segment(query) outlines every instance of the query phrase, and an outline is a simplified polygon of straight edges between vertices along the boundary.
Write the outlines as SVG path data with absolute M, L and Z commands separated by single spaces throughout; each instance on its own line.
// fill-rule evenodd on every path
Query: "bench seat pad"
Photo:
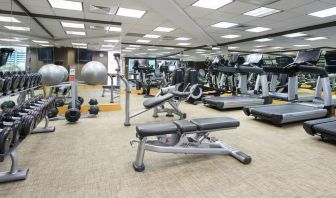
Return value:
M 154 98 L 148 99 L 143 102 L 143 106 L 147 109 L 150 109 L 163 103 L 164 102 L 169 100 L 173 98 L 175 96 L 172 94 L 168 93 L 168 94 L 161 96 L 156 97 Z
M 196 125 L 198 130 L 211 130 L 229 128 L 238 127 L 240 123 L 239 122 L 239 121 L 232 118 L 226 117 L 215 117 L 211 118 L 206 118 L 194 119 L 190 121 Z
M 137 126 L 136 129 L 137 133 L 140 137 L 155 136 L 169 134 L 176 134 L 178 130 L 177 126 L 173 123 L 160 123 L 156 124 L 142 124 Z

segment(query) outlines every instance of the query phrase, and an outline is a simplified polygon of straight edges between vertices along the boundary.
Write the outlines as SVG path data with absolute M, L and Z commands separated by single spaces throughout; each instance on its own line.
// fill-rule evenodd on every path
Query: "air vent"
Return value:
M 272 4 L 281 1 L 279 0 L 239 0 L 240 2 L 247 3 L 260 6 L 264 6 Z
M 161 37 L 161 40 L 167 40 L 165 41 L 170 40 L 174 40 L 175 38 L 176 37 L 168 36 L 165 36 Z
M 144 35 L 145 34 L 135 33 L 127 33 L 126 36 L 133 37 L 143 37 Z
M 99 6 L 94 5 L 90 5 L 89 10 L 89 11 L 93 13 L 106 14 L 112 14 L 116 13 L 113 11 L 115 10 L 109 7 Z
M 249 28 L 251 26 L 243 25 L 240 25 L 232 27 L 229 29 L 240 30 L 244 30 Z
M 95 26 L 91 25 L 90 28 L 92 30 L 98 30 L 103 31 L 107 31 L 105 26 Z

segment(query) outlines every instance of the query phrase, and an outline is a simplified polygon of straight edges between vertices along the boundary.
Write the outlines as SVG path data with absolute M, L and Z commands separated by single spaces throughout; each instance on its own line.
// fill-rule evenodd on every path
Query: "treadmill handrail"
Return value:
M 239 66 L 237 71 L 240 73 L 244 74 L 245 73 L 253 73 L 261 75 L 266 75 L 266 73 L 262 68 L 254 66 L 250 67 L 252 66 Z

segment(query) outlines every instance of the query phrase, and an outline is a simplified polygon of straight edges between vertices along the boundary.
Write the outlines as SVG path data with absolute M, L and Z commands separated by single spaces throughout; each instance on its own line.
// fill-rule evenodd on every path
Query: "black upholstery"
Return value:
M 178 97 L 185 98 L 189 96 L 191 94 L 188 92 L 183 92 L 177 91 L 173 91 L 172 94 Z
M 225 128 L 238 127 L 240 123 L 239 122 L 239 121 L 232 118 L 226 117 L 216 117 L 214 118 L 206 118 L 194 119 L 190 121 L 196 125 L 197 125 L 198 130 L 211 130 Z
M 147 109 L 149 109 L 159 105 L 164 102 L 169 100 L 174 97 L 174 95 L 169 93 L 168 94 L 161 96 L 156 97 L 154 98 L 148 99 L 143 102 L 143 106 Z
M 177 126 L 173 123 L 159 123 L 157 124 L 142 124 L 137 126 L 136 129 L 137 133 L 140 137 L 155 136 L 168 134 L 172 134 L 177 133 L 178 129 Z
M 181 133 L 186 132 L 190 132 L 195 131 L 197 130 L 197 126 L 189 121 L 187 120 L 179 120 L 174 122 L 175 124 L 178 128 Z
M 206 130 L 210 130 L 230 128 L 237 127 L 240 125 L 239 121 L 232 118 L 226 117 L 217 117 L 213 118 L 207 118 L 195 119 L 190 121 L 184 120 L 175 121 L 174 123 L 165 123 L 143 124 L 136 126 L 137 135 L 142 138 L 149 136 L 155 136 L 169 134 L 175 134 L 179 132 L 183 133 L 184 132 L 191 132 L 195 131 L 196 134 L 199 131 Z

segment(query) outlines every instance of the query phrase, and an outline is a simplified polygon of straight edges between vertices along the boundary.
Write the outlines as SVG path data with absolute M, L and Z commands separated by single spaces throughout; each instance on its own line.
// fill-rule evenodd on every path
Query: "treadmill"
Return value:
M 303 124 L 303 128 L 304 128 L 307 134 L 314 136 L 319 136 L 324 140 L 332 140 L 336 141 L 336 118 L 334 117 L 329 117 L 331 118 L 326 118 L 304 122 Z M 336 51 L 328 51 L 330 52 L 326 52 L 325 56 L 326 62 L 326 71 L 330 74 L 335 74 L 336 72 Z
M 289 74 L 288 74 L 286 69 L 284 67 L 294 62 L 294 61 L 292 57 L 284 56 L 280 57 L 276 57 L 275 59 L 277 63 L 278 67 L 263 67 L 264 71 L 268 73 L 271 73 L 272 75 L 270 83 L 270 96 L 274 99 L 276 99 L 286 101 L 298 100 L 299 101 L 309 102 L 313 101 L 314 97 L 314 94 L 304 93 L 297 93 L 292 99 L 288 93 L 288 90 L 298 89 L 298 83 L 297 81 L 295 87 L 293 87 L 289 88 L 288 79 Z M 277 89 L 277 83 L 279 79 L 282 84 L 287 84 L 287 93 L 285 93 L 277 92 L 276 87 Z M 293 80 L 298 81 L 298 76 L 294 76 L 290 78 L 296 78 Z M 290 84 L 293 85 L 295 84 Z
M 315 99 L 311 102 L 298 102 L 294 101 L 290 103 L 286 104 L 272 105 L 256 106 L 248 107 L 244 108 L 244 113 L 249 116 L 253 116 L 280 126 L 286 123 L 317 119 L 320 118 L 329 117 L 332 113 L 332 100 L 330 84 L 328 74 L 325 69 L 320 67 L 316 67 L 316 63 L 317 63 L 320 57 L 321 53 L 321 49 L 313 49 L 309 50 L 303 50 L 299 52 L 294 62 L 288 66 L 284 67 L 289 74 L 289 78 L 288 82 L 290 88 L 296 84 L 295 78 L 290 78 L 296 76 L 298 72 L 316 74 L 319 76 L 317 84 L 320 88 L 316 88 L 323 91 L 323 95 L 315 92 Z M 289 97 L 295 97 L 297 89 L 292 90 L 288 90 L 288 94 L 293 94 Z
M 203 103 L 207 106 L 219 109 L 219 110 L 239 108 L 252 105 L 271 104 L 271 99 L 269 96 L 267 80 L 266 72 L 261 68 L 254 65 L 257 64 L 262 60 L 262 54 L 252 54 L 247 57 L 246 62 L 240 66 L 234 67 L 229 67 L 227 66 L 222 68 L 222 71 L 228 73 L 239 73 L 239 82 L 238 89 L 239 95 L 223 96 L 212 96 L 203 98 Z M 259 92 L 259 86 L 255 86 L 253 92 L 248 92 L 247 86 L 248 82 L 248 74 L 252 73 L 257 74 L 257 82 L 260 82 L 262 90 L 262 95 L 258 94 Z M 233 53 L 229 58 L 229 64 L 237 63 L 239 59 L 239 53 Z

